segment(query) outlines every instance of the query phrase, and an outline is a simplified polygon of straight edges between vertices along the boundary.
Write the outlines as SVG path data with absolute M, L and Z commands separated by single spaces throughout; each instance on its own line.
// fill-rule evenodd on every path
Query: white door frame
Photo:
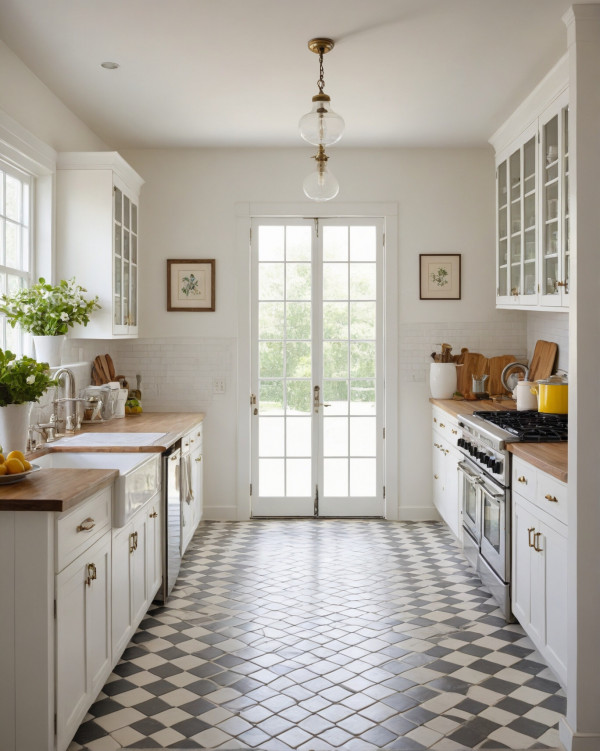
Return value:
M 396 203 L 348 203 L 320 205 L 306 202 L 293 204 L 261 203 L 239 203 L 235 205 L 236 228 L 238 327 L 237 377 L 238 389 L 237 494 L 237 520 L 249 520 L 251 515 L 250 489 L 251 391 L 251 264 L 250 237 L 251 219 L 256 218 L 318 217 L 326 218 L 379 217 L 384 219 L 384 269 L 385 299 L 384 303 L 385 389 L 385 414 L 386 438 L 384 445 L 385 477 L 385 519 L 398 520 L 398 294 L 398 230 L 397 225 L 398 207 Z

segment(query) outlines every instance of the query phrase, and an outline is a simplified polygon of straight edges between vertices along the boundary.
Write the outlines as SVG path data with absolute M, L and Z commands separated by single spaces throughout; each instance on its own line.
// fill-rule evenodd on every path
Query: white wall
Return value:
M 107 145 L 40 81 L 4 43 L 0 40 L 0 108 L 33 134 L 57 151 L 78 150 L 107 150 Z
M 146 181 L 141 194 L 141 243 L 143 258 L 140 281 L 140 339 L 136 342 L 71 342 L 86 358 L 107 350 L 130 379 L 139 371 L 143 377 L 144 403 L 147 409 L 186 409 L 206 411 L 206 489 L 208 518 L 235 519 L 235 486 L 237 386 L 237 266 L 243 262 L 236 248 L 235 204 L 240 202 L 305 203 L 308 217 L 318 213 L 318 205 L 304 200 L 300 185 L 305 174 L 312 169 L 309 150 L 299 149 L 125 150 L 122 155 Z M 492 149 L 418 150 L 387 149 L 332 149 L 330 167 L 340 181 L 340 202 L 397 202 L 399 208 L 398 233 L 400 337 L 400 441 L 399 454 L 401 518 L 431 518 L 429 392 L 427 378 L 430 353 L 441 339 L 489 355 L 509 353 L 524 355 L 527 347 L 524 314 L 494 309 L 494 218 L 493 214 L 494 170 Z M 216 313 L 166 313 L 166 258 L 216 258 Z M 463 262 L 461 301 L 419 301 L 418 254 L 459 251 Z M 226 378 L 226 394 L 217 396 L 212 394 L 212 378 L 218 375 Z

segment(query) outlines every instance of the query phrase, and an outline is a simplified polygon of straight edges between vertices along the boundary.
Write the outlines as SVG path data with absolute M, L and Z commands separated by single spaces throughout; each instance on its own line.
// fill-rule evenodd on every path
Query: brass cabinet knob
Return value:
M 526 477 L 525 476 L 521 476 L 517 478 L 519 483 L 526 484 L 528 484 L 528 481 Z
M 434 474 L 434 479 L 437 479 L 435 480 L 439 479 L 439 476 L 437 474 Z
M 202 457 L 201 456 L 197 458 L 196 457 L 195 462 L 200 462 L 202 461 Z
M 156 511 L 154 511 L 148 516 L 151 518 L 157 518 L 158 514 Z
M 95 521 L 92 517 L 87 517 L 81 524 L 77 526 L 76 531 L 79 532 L 87 532 L 95 527 Z
M 547 500 L 550 502 L 558 503 L 558 499 L 556 497 L 549 494 L 548 494 L 544 496 L 546 500 Z
M 445 428 L 446 427 L 444 423 L 440 423 L 440 427 L 443 428 Z

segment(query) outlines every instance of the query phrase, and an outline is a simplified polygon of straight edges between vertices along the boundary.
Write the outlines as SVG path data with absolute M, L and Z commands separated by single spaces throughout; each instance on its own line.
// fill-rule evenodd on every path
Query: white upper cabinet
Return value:
M 57 274 L 60 279 L 75 278 L 88 292 L 89 296 L 98 295 L 102 309 L 94 312 L 87 327 L 79 326 L 73 330 L 73 336 L 80 338 L 103 338 L 134 337 L 138 336 L 139 212 L 139 194 L 144 181 L 122 158 L 117 152 L 66 152 L 59 154 L 57 166 Z
M 562 310 L 568 307 L 569 262 L 568 149 L 568 98 L 566 57 L 562 59 L 490 140 L 496 151 L 496 304 L 499 308 L 544 309 Z

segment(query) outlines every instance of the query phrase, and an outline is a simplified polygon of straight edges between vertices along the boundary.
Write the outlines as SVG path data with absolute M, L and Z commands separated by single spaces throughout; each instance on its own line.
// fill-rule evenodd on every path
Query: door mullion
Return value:
M 324 401 L 323 388 L 323 349 L 322 345 L 323 337 L 322 312 L 323 308 L 322 297 L 323 282 L 322 284 L 322 234 L 319 230 L 319 220 L 315 220 L 313 232 L 312 261 L 312 387 L 320 386 L 321 403 Z M 315 495 L 315 516 L 319 516 L 318 499 L 323 493 L 323 467 L 322 456 L 323 434 L 323 408 L 320 407 L 317 414 L 312 409 L 312 484 Z

